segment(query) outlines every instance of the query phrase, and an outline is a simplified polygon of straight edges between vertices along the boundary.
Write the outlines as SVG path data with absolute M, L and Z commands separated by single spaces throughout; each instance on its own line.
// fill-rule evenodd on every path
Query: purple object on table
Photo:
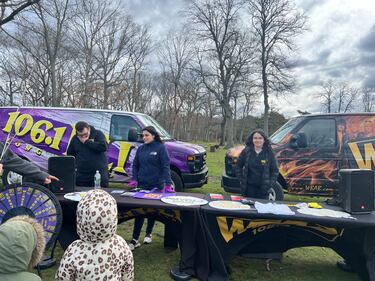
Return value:
M 154 188 L 150 190 L 142 190 L 138 192 L 137 192 L 131 197 L 135 198 L 144 199 L 159 200 L 164 197 L 174 196 L 177 194 L 175 193 L 165 193 L 160 190 L 156 188 Z

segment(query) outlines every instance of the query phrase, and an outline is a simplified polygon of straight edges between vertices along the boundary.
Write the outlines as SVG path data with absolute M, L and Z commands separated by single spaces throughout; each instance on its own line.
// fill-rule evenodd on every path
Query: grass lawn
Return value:
M 257 260 L 240 257 L 235 258 L 230 265 L 233 271 L 230 277 L 230 281 L 259 280 L 286 280 L 290 281 L 295 280 L 313 281 L 322 280 L 339 281 L 359 280 L 356 274 L 343 272 L 336 267 L 336 262 L 341 259 L 337 254 L 330 249 L 317 247 L 309 247 L 305 248 L 292 249 L 285 253 L 281 262 L 275 261 L 271 261 L 271 270 L 267 272 L 264 260 Z M 171 280 L 169 277 L 169 271 L 171 267 L 178 264 L 179 258 L 179 250 L 164 249 L 163 244 L 163 225 L 157 222 L 154 231 L 152 244 L 143 246 L 134 251 L 135 269 L 135 280 Z M 223 166 L 225 150 L 220 148 L 217 152 L 208 152 L 207 162 L 209 169 L 209 183 L 201 188 L 188 190 L 189 192 L 210 193 L 224 193 L 220 183 Z M 133 225 L 131 221 L 119 225 L 118 233 L 128 241 L 131 239 L 131 233 Z M 54 267 L 43 271 L 43 280 L 49 281 L 53 280 L 58 264 Z M 299 197 L 286 195 L 286 200 L 303 201 L 320 201 L 323 199 L 317 198 Z M 55 254 L 56 259 L 59 261 L 63 253 L 60 247 L 58 247 Z M 205 150 L 209 151 L 208 146 Z M 141 238 L 143 240 L 143 232 Z

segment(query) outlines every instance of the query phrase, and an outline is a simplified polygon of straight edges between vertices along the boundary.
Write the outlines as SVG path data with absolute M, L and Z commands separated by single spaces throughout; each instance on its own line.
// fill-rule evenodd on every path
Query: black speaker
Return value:
M 346 211 L 353 214 L 368 213 L 372 212 L 374 209 L 374 196 L 375 192 L 374 181 L 374 171 L 365 169 L 341 169 L 339 172 L 339 177 L 340 181 L 339 186 L 339 200 L 342 208 Z
M 67 193 L 75 191 L 75 179 L 76 175 L 75 162 L 75 157 L 71 156 L 58 156 L 56 157 L 50 157 L 48 160 L 48 168 L 49 174 L 57 177 L 60 181 L 52 181 L 49 185 L 52 192 L 57 193 Z

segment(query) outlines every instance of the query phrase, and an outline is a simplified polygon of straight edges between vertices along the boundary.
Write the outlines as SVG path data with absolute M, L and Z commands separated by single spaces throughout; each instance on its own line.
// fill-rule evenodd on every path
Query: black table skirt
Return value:
M 307 246 L 319 246 L 331 248 L 349 262 L 363 280 L 375 280 L 375 213 L 355 216 L 356 220 L 341 219 L 303 215 L 296 212 L 296 216 L 289 216 L 266 214 L 260 214 L 255 211 L 240 211 L 220 210 L 212 208 L 208 205 L 202 206 L 173 206 L 157 200 L 133 199 L 112 194 L 117 201 L 119 214 L 119 223 L 140 216 L 152 217 L 164 223 L 171 234 L 167 240 L 172 240 L 176 238 L 180 247 L 180 270 L 202 280 L 228 280 L 227 266 L 233 257 L 245 250 L 250 253 L 284 252 L 292 248 Z M 65 199 L 62 195 L 57 195 L 63 208 L 64 222 L 60 242 L 64 244 L 64 239 L 75 231 L 75 212 L 77 203 Z M 178 195 L 186 195 L 211 200 L 202 194 L 178 193 Z M 332 209 L 338 209 L 337 207 L 323 206 Z M 106 189 L 109 193 L 114 189 Z M 75 239 L 79 236 L 75 233 Z

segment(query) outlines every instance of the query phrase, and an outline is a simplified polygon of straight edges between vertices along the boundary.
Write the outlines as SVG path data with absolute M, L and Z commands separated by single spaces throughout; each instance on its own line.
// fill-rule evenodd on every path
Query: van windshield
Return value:
M 156 120 L 151 117 L 147 115 L 137 115 L 137 116 L 141 121 L 144 125 L 145 127 L 148 126 L 153 126 L 157 131 L 160 135 L 161 139 L 164 140 L 172 139 L 172 138 L 169 134 Z
M 287 134 L 291 132 L 291 130 L 295 127 L 296 123 L 300 120 L 301 117 L 298 117 L 291 119 L 276 131 L 270 138 L 271 142 L 275 144 L 279 143 Z

